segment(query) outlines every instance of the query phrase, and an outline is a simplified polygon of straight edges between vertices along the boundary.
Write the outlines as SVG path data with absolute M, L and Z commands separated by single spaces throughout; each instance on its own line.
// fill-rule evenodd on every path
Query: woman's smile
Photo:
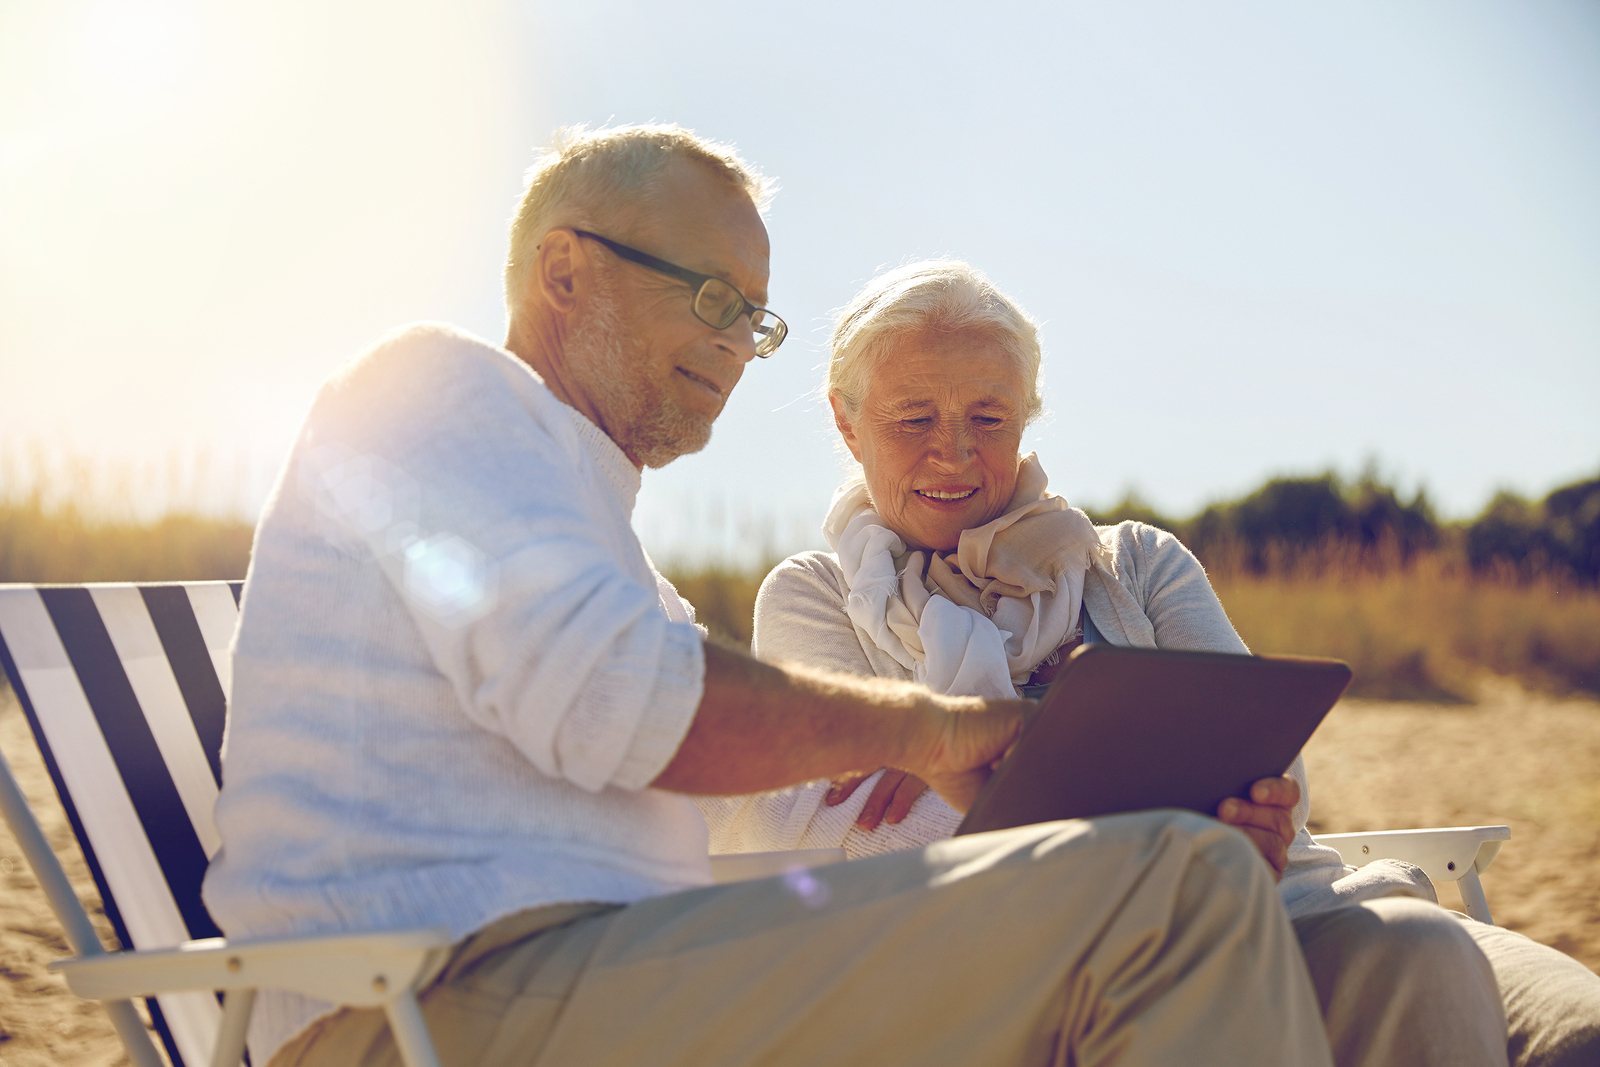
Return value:
M 960 490 L 919 489 L 914 491 L 919 495 L 931 501 L 943 503 L 948 502 L 960 502 L 971 498 L 977 491 L 977 487 Z

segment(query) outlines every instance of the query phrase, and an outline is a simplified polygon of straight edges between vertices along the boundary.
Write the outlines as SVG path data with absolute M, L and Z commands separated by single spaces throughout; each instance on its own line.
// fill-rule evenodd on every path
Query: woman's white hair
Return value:
M 775 183 L 743 160 L 732 146 L 709 141 L 677 125 L 631 125 L 590 130 L 582 125 L 559 128 L 536 163 L 526 172 L 524 189 L 512 224 L 504 280 L 508 314 L 514 312 L 523 297 L 528 272 L 544 235 L 557 226 L 568 225 L 586 229 L 611 224 L 615 217 L 649 204 L 657 191 L 656 177 L 663 166 L 676 156 L 701 162 L 745 192 L 762 213 L 776 190 Z
M 905 265 L 875 277 L 841 312 L 830 339 L 831 354 L 825 383 L 826 395 L 839 401 L 850 419 L 859 415 L 873 372 L 888 358 L 903 339 L 926 333 L 953 334 L 969 333 L 995 340 L 1016 358 L 1028 387 L 1025 417 L 1030 424 L 1043 412 L 1040 384 L 1042 356 L 1036 324 L 980 271 L 960 260 L 932 260 Z

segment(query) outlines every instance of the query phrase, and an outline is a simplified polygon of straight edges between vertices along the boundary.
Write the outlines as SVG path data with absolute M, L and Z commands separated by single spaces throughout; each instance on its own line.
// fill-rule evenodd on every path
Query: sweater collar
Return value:
M 613 439 L 576 409 L 566 404 L 561 404 L 572 422 L 581 445 L 601 470 L 630 515 L 642 483 L 641 473 L 626 456 Z
M 620 501 L 624 504 L 626 513 L 631 516 L 642 481 L 641 474 L 616 443 L 600 428 L 570 404 L 560 399 L 539 374 L 527 362 L 503 347 L 501 352 L 539 385 L 541 392 L 560 409 L 570 421 L 581 447 L 597 465 Z

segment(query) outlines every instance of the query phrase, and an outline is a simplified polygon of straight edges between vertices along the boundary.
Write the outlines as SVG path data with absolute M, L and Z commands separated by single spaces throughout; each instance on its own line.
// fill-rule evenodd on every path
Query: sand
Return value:
M 0 1067 L 86 1067 L 129 1062 L 105 1012 L 98 1003 L 78 999 L 67 990 L 64 980 L 46 971 L 49 961 L 71 955 L 60 928 L 12 833 L 0 823 L 0 1001 Z M 110 924 L 105 918 L 98 895 L 25 720 L 9 688 L 0 688 L 0 747 L 55 852 L 106 945 L 115 946 Z
M 1314 736 L 1305 753 L 1312 790 L 1312 833 L 1436 826 L 1507 824 L 1513 833 L 1482 880 L 1495 922 L 1560 949 L 1600 972 L 1600 700 L 1532 695 L 1505 681 L 1484 684 L 1477 704 L 1450 706 L 1346 700 L 1337 707 Z M 1453 882 L 1438 886 L 1440 903 L 1459 910 L 1462 904 Z
M 1529 694 L 1508 681 L 1486 683 L 1477 704 L 1452 706 L 1345 700 L 1328 718 L 1305 753 L 1313 786 L 1313 832 L 1453 825 L 1510 824 L 1513 836 L 1482 880 L 1496 921 L 1562 950 L 1600 972 L 1600 705 L 1600 701 Z M 0 833 L 0 1067 L 46 1067 L 127 1063 L 109 1023 L 99 1005 L 78 1000 L 45 968 L 49 960 L 69 954 L 56 923 L 10 832 Z M 0 691 L 0 746 L 108 945 L 111 939 L 93 886 L 13 696 Z M 1440 903 L 1459 909 L 1460 896 L 1448 885 L 1440 887 Z

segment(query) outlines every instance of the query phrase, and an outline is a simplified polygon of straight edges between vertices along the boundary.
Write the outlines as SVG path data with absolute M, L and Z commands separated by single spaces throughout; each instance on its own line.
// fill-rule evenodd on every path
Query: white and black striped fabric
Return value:
M 188 940 L 220 936 L 199 894 L 208 862 L 220 845 L 212 814 L 221 781 L 220 755 L 231 676 L 228 650 L 237 622 L 241 582 L 51 586 L 0 585 L 0 660 L 27 718 L 122 945 L 140 949 L 168 947 Z M 174 1067 L 207 1064 L 221 1018 L 217 998 L 204 992 L 161 996 L 148 1005 Z

